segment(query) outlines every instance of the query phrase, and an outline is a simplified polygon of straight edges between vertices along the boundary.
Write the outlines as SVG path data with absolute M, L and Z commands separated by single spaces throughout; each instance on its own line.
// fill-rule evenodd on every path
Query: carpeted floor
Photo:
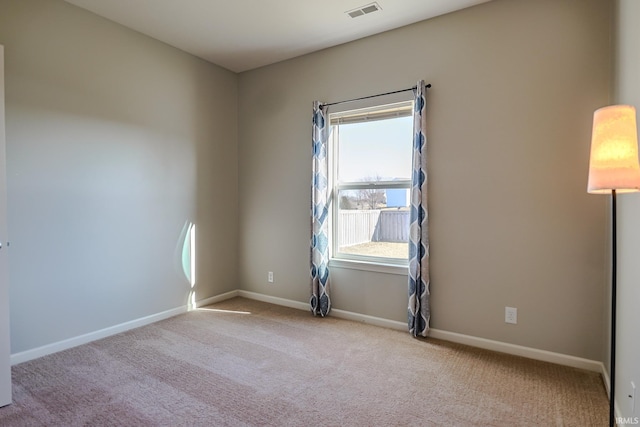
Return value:
M 447 426 L 607 426 L 608 402 L 599 374 L 497 353 L 431 339 L 417 340 L 406 333 L 333 318 L 313 318 L 310 313 L 239 298 L 234 299 L 13 367 L 14 404 L 0 409 L 0 426 Z

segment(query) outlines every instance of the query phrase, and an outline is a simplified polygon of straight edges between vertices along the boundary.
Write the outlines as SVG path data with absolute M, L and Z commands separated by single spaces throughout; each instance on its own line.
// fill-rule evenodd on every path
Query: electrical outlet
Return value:
M 517 308 L 511 307 L 505 307 L 505 323 L 516 324 L 517 324 Z
M 269 273 L 268 271 L 268 281 L 269 283 L 273 283 L 274 281 L 274 273 L 270 271 Z

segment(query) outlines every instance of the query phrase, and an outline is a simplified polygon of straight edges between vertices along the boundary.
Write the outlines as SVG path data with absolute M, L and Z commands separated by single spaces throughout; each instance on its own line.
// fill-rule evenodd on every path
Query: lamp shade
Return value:
M 640 191 L 640 167 L 638 159 L 638 144 L 636 118 L 636 111 L 634 107 L 629 105 L 614 105 L 598 109 L 594 113 L 588 183 L 588 193 L 610 193 L 612 189 L 621 192 Z

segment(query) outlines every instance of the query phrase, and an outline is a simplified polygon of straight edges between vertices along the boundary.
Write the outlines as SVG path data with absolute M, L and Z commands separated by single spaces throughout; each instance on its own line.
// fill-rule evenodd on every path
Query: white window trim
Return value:
M 348 182 L 338 184 L 334 183 L 337 176 L 338 137 L 331 132 L 329 137 L 331 146 L 329 150 L 330 155 L 329 162 L 329 183 L 331 190 L 331 197 L 333 201 L 329 217 L 328 224 L 330 230 L 329 237 L 329 267 L 349 269 L 400 275 L 408 275 L 408 259 L 378 257 L 349 254 L 336 254 L 334 244 L 337 239 L 337 228 L 333 226 L 339 210 L 339 204 L 337 200 L 337 192 L 341 190 L 386 188 L 401 188 L 411 190 L 411 180 L 382 181 L 374 183 Z M 381 103 L 370 107 L 354 110 L 346 110 L 334 113 L 329 112 L 329 120 L 330 126 L 336 122 L 340 123 L 342 117 L 360 114 L 366 121 L 371 119 L 368 113 L 389 105 L 389 103 Z M 395 110 L 409 106 L 413 109 L 413 100 L 405 100 L 400 102 L 394 102 L 395 108 L 389 109 L 386 114 L 372 114 L 373 120 L 388 119 L 407 114 L 398 114 Z
M 329 262 L 329 268 L 351 269 L 356 270 L 375 272 L 389 274 L 408 276 L 408 265 L 402 265 L 388 264 L 380 262 L 365 261 L 361 261 L 349 259 L 331 258 Z

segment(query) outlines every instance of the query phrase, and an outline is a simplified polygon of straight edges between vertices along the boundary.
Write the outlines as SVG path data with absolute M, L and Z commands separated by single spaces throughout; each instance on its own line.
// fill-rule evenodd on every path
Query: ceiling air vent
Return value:
M 381 7 L 375 2 L 352 10 L 345 12 L 352 18 L 354 18 L 368 14 L 381 10 Z

